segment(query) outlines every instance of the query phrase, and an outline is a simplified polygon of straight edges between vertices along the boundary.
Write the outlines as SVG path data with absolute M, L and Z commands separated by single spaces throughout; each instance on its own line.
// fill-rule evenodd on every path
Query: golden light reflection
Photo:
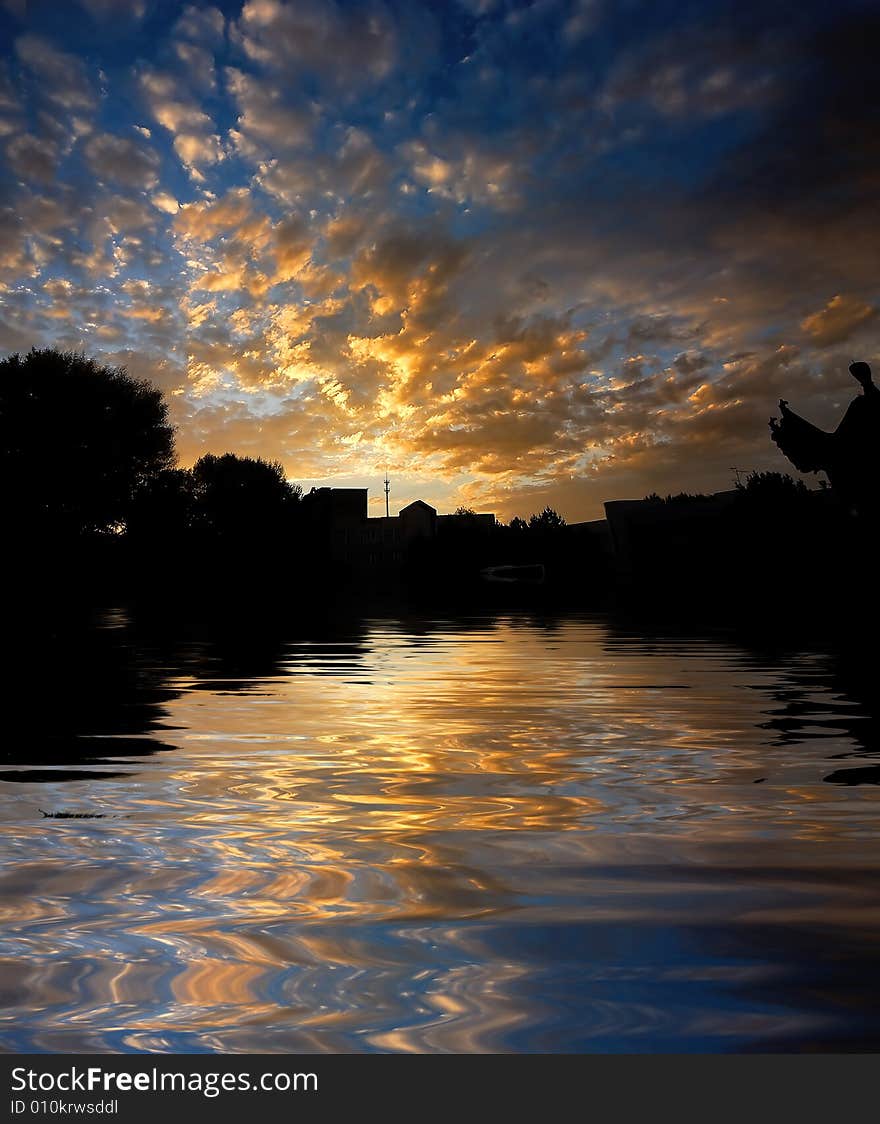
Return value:
M 827 758 L 850 744 L 843 733 L 813 741 L 775 740 L 767 724 L 793 690 L 775 667 L 755 666 L 724 644 L 640 643 L 586 620 L 545 627 L 515 618 L 491 622 L 369 622 L 348 636 L 324 642 L 290 641 L 270 663 L 230 677 L 211 667 L 171 678 L 160 726 L 162 741 L 175 747 L 123 777 L 82 786 L 80 798 L 112 819 L 46 821 L 37 816 L 36 803 L 75 799 L 73 787 L 13 785 L 15 860 L 5 868 L 3 974 L 15 983 L 8 1021 L 26 1020 L 40 1049 L 78 1043 L 91 1049 L 176 1049 L 183 1042 L 209 1049 L 493 1049 L 545 1016 L 529 990 L 535 975 L 555 971 L 554 943 L 579 934 L 559 964 L 576 955 L 580 973 L 605 954 L 602 935 L 698 926 L 834 925 L 858 932 L 876 924 L 880 905 L 865 840 L 873 829 L 870 796 L 821 783 Z M 621 1004 L 593 1006 L 584 999 L 595 1033 L 625 1033 L 642 1018 Z M 804 688 L 812 721 L 837 704 L 807 659 Z

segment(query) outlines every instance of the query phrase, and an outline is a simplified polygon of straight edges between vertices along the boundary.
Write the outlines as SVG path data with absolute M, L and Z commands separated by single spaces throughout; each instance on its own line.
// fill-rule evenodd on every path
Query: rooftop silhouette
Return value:
M 849 370 L 862 389 L 862 393 L 853 399 L 836 429 L 830 433 L 819 429 L 793 411 L 785 399 L 779 401 L 781 420 L 771 419 L 770 426 L 773 440 L 798 471 L 808 473 L 825 471 L 832 486 L 852 513 L 865 517 L 876 515 L 880 481 L 880 392 L 873 381 L 870 365 L 860 361 L 851 364 Z

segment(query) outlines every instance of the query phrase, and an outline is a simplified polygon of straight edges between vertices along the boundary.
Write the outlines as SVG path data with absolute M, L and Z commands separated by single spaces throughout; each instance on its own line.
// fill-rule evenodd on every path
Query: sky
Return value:
M 752 0 L 443 0 L 252 0 L 190 5 L 162 0 L 0 0 L 0 355 L 49 345 L 84 351 L 158 384 L 169 400 L 181 464 L 224 450 L 278 460 L 301 485 L 369 486 L 373 514 L 384 512 L 381 477 L 389 471 L 394 509 L 420 496 L 444 511 L 463 505 L 509 518 L 553 506 L 570 521 L 600 516 L 604 500 L 731 487 L 734 469 L 793 471 L 769 439 L 767 424 L 780 396 L 819 425 L 833 427 L 858 388 L 846 371 L 852 358 L 877 359 L 880 242 L 879 11 L 872 1 Z

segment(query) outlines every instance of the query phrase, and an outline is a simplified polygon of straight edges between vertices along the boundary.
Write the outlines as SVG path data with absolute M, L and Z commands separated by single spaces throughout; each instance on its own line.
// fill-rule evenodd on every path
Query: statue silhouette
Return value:
M 771 437 L 791 463 L 801 472 L 825 471 L 832 486 L 849 509 L 862 517 L 877 513 L 880 494 L 880 392 L 873 382 L 869 364 L 855 361 L 848 370 L 861 385 L 863 391 L 850 404 L 836 430 L 830 433 L 818 428 L 791 410 L 786 400 L 780 399 L 781 420 L 770 418 Z

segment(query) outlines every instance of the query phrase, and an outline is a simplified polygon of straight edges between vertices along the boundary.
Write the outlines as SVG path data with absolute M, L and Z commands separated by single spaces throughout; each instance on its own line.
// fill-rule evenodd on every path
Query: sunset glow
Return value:
M 388 467 L 395 508 L 419 496 L 448 511 L 461 503 L 508 518 L 553 505 L 570 520 L 594 517 L 606 499 L 729 487 L 732 468 L 786 468 L 765 429 L 778 397 L 791 395 L 816 424 L 831 426 L 852 394 L 848 360 L 876 353 L 878 230 L 875 202 L 880 158 L 876 140 L 876 8 L 864 3 L 765 5 L 738 11 L 729 3 L 462 0 L 448 3 L 249 0 L 212 6 L 143 0 L 77 0 L 62 4 L 1 0 L 0 143 L 4 148 L 0 237 L 0 351 L 48 345 L 81 350 L 155 381 L 170 398 L 182 464 L 224 450 L 278 460 L 303 485 L 370 486 L 374 515 L 384 506 L 380 479 Z

